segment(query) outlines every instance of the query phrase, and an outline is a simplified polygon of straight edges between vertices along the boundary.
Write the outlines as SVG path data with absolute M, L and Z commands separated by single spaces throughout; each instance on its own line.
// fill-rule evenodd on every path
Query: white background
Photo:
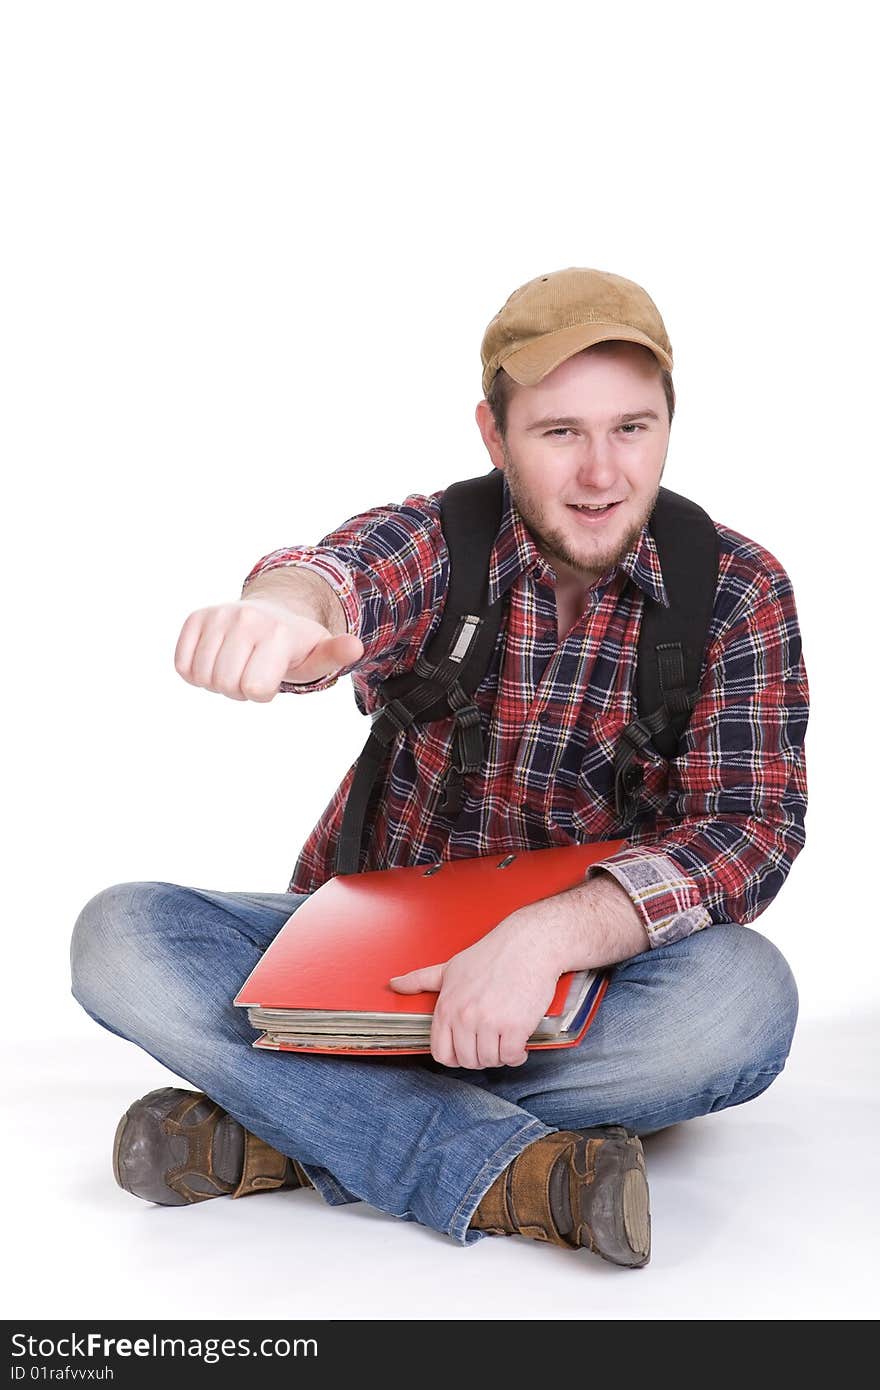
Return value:
M 31 3 L 5 5 L 0 36 L 3 219 L 2 361 L 5 781 L 4 1022 L 10 1069 L 4 1226 L 17 1286 L 8 1312 L 23 1316 L 212 1316 L 786 1318 L 869 1317 L 877 1221 L 866 1135 L 877 1132 L 877 928 L 873 876 L 876 806 L 877 223 L 873 218 L 872 68 L 863 6 L 498 3 L 431 11 L 403 4 Z M 467 1252 L 445 1237 L 358 1205 L 330 1210 L 311 1192 L 169 1210 L 139 1202 L 114 1186 L 108 1158 L 117 1117 L 138 1094 L 180 1080 L 88 1019 L 69 995 L 67 943 L 88 898 L 114 882 L 158 879 L 223 890 L 284 891 L 300 846 L 368 734 L 347 679 L 325 693 L 245 705 L 186 685 L 172 665 L 179 628 L 194 608 L 235 599 L 254 561 L 279 545 L 313 541 L 359 510 L 488 470 L 476 424 L 482 330 L 517 284 L 570 264 L 608 269 L 642 283 L 660 307 L 674 348 L 677 406 L 664 482 L 774 552 L 794 581 L 810 686 L 808 842 L 778 898 L 756 923 L 789 957 L 801 991 L 801 1020 L 787 1071 L 759 1101 L 649 1139 L 655 1255 L 638 1275 L 526 1241 L 484 1241 Z

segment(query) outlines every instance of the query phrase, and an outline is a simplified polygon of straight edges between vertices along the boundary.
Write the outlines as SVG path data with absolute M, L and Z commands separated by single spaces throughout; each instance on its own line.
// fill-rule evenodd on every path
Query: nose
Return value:
M 607 441 L 583 439 L 579 447 L 577 461 L 577 475 L 580 486 L 587 490 L 598 492 L 607 491 L 613 484 L 617 476 L 617 464 L 613 457 L 612 447 Z

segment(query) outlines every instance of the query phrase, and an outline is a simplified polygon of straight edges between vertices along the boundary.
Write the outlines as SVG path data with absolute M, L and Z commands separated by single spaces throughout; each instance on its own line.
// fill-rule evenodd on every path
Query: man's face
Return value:
M 616 342 L 596 351 L 586 350 L 568 359 L 534 387 L 515 385 L 509 402 L 506 440 L 499 437 L 486 401 L 477 406 L 477 420 L 494 464 L 505 471 L 513 500 L 538 548 L 567 587 L 588 587 L 619 561 L 637 539 L 655 503 L 665 463 L 670 431 L 666 398 L 655 357 L 637 345 Z M 576 511 L 576 504 L 615 503 L 603 513 Z

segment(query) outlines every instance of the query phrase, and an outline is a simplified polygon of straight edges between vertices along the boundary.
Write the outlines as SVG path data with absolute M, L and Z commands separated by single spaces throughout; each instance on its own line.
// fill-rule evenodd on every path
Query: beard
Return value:
M 623 532 L 608 538 L 584 536 L 584 545 L 578 548 L 562 529 L 554 526 L 548 521 L 546 506 L 534 497 L 527 487 L 505 442 L 503 446 L 506 476 L 512 499 L 524 523 L 542 554 L 550 561 L 560 562 L 574 572 L 580 580 L 592 583 L 617 565 L 637 541 L 656 504 L 660 483 L 643 507 L 640 514 L 627 525 Z M 664 459 L 661 478 L 665 469 Z

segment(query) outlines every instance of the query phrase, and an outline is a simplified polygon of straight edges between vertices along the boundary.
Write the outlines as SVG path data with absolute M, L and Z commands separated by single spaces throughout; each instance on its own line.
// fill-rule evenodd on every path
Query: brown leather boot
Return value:
M 518 1234 L 570 1248 L 588 1248 L 610 1262 L 630 1267 L 644 1266 L 650 1258 L 650 1210 L 644 1155 L 639 1137 L 621 1125 L 553 1132 L 527 1146 L 507 1167 L 484 1194 L 470 1222 L 471 1227 L 502 1235 Z
M 113 1147 L 113 1170 L 117 1183 L 132 1194 L 162 1205 L 184 1205 L 223 1195 L 237 1197 L 284 1187 L 313 1186 L 299 1164 L 244 1128 L 206 1094 L 167 1086 L 150 1092 L 132 1104 L 118 1123 Z

